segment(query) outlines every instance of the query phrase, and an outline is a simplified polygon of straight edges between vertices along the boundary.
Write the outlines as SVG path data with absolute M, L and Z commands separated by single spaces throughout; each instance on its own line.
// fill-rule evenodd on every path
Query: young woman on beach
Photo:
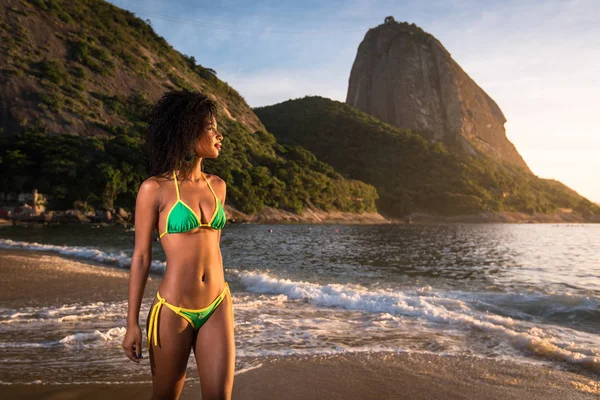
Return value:
M 186 91 L 172 91 L 165 93 L 154 106 L 149 121 L 147 141 L 151 176 L 141 184 L 137 196 L 135 214 L 135 244 L 130 271 L 127 325 L 127 331 L 122 345 L 129 359 L 137 363 L 142 356 L 142 335 L 138 320 L 143 294 L 151 263 L 151 254 L 154 229 L 158 231 L 165 254 L 167 267 L 147 319 L 148 344 L 153 386 L 153 399 L 177 399 L 183 388 L 190 351 L 194 352 L 201 385 L 202 399 L 230 399 L 234 378 L 235 350 L 232 300 L 228 285 L 225 281 L 220 246 L 221 230 L 225 223 L 224 205 L 226 193 L 226 183 L 217 176 L 204 174 L 201 167 L 203 158 L 217 158 L 220 152 L 223 138 L 217 129 L 216 104 L 201 93 Z

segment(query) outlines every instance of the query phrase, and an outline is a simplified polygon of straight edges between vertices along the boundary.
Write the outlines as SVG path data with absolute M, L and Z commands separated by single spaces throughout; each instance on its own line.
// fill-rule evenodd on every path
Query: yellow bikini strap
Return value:
M 157 314 L 161 305 L 159 301 L 152 307 L 149 324 L 148 326 L 147 339 L 147 348 L 150 349 L 151 345 L 151 340 L 153 329 L 154 322 L 157 318 Z M 156 334 L 155 336 L 155 341 L 156 339 Z
M 175 171 L 173 171 L 173 174 L 175 186 L 177 195 L 177 199 L 180 200 L 180 194 L 177 179 Z
M 166 303 L 165 298 L 158 296 L 159 300 L 152 308 L 150 317 L 150 321 L 148 327 L 147 346 L 149 350 L 151 346 L 151 340 L 152 334 L 154 337 L 154 345 L 158 347 L 158 326 L 159 312 L 162 305 Z
M 201 171 L 202 175 L 206 181 L 208 186 L 212 193 L 214 197 L 218 200 L 218 198 L 215 193 L 213 189 L 208 180 L 203 172 L 202 173 Z
M 167 302 L 165 298 L 161 296 L 159 292 L 157 292 L 157 297 L 159 301 L 153 305 L 150 317 L 150 321 L 148 327 L 148 339 L 147 344 L 150 349 L 151 337 L 154 336 L 154 345 L 158 347 L 158 326 L 159 314 L 160 310 L 163 305 L 169 308 L 179 315 L 182 308 L 173 305 Z M 186 316 L 187 320 L 191 322 Z

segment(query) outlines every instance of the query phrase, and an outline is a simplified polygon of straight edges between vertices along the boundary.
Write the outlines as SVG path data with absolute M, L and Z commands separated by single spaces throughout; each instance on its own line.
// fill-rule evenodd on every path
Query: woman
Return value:
M 225 280 L 219 243 L 221 230 L 225 223 L 224 205 L 226 193 L 226 183 L 215 175 L 207 175 L 202 172 L 202 159 L 219 157 L 223 136 L 217 131 L 216 104 L 201 93 L 185 91 L 172 91 L 163 95 L 153 108 L 149 122 L 147 142 L 151 169 L 149 178 L 142 183 L 137 194 L 135 217 L 135 244 L 130 271 L 127 326 L 123 347 L 128 357 L 137 364 L 142 356 L 142 338 L 138 320 L 140 307 L 151 261 L 153 230 L 157 229 L 166 257 L 167 267 L 147 319 L 148 344 L 153 384 L 153 399 L 178 399 L 183 387 L 190 350 L 194 352 L 201 385 L 202 399 L 230 399 L 234 376 L 235 352 L 232 299 Z

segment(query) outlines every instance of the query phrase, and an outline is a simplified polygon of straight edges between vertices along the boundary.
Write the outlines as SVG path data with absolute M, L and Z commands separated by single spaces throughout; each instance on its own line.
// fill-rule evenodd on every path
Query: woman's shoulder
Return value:
M 159 191 L 161 185 L 166 179 L 162 176 L 150 176 L 140 184 L 139 191 L 140 192 L 148 195 L 155 194 Z

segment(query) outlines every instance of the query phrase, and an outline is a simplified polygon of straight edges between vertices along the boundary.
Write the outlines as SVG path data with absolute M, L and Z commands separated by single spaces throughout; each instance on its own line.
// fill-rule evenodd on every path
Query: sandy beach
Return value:
M 363 353 L 331 356 L 294 356 L 265 359 L 260 367 L 236 375 L 233 398 L 241 400 L 260 399 L 522 399 L 597 399 L 600 395 L 600 376 L 579 369 L 563 370 L 491 359 L 411 353 Z M 15 250 L 0 250 L 0 306 L 4 308 L 37 307 L 81 301 L 83 299 L 88 302 L 126 300 L 128 271 L 64 258 L 50 253 Z M 12 384 L 0 378 L 3 383 L 0 387 L 3 399 L 148 399 L 151 393 L 151 383 L 113 384 L 96 383 L 78 384 Z M 201 398 L 195 371 L 190 371 L 181 399 Z M 146 287 L 145 296 L 153 297 L 161 277 L 151 276 Z M 150 381 L 149 367 L 147 380 Z

